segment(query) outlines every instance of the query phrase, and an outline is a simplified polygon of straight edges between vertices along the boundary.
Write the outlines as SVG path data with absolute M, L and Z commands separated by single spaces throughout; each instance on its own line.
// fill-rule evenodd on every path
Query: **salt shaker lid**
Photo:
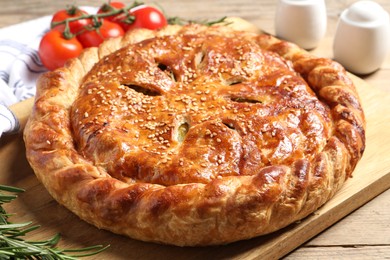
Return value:
M 388 12 L 384 8 L 374 1 L 361 0 L 353 4 L 342 12 L 337 27 L 334 39 L 333 49 L 334 53 L 334 59 L 342 64 L 350 72 L 363 75 L 371 73 L 377 70 L 382 64 L 389 49 L 390 37 L 390 21 Z
M 381 24 L 389 22 L 389 15 L 383 7 L 374 1 L 363 0 L 357 2 L 353 4 L 343 12 L 340 18 L 346 22 L 356 26 L 369 28 L 376 27 Z

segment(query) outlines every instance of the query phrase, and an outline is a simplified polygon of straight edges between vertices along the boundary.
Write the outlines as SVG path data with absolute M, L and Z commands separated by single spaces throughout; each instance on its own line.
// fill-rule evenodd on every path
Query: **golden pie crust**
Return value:
M 39 179 L 54 198 L 81 218 L 97 227 L 140 240 L 184 246 L 224 244 L 273 232 L 307 216 L 329 200 L 352 173 L 365 148 L 365 120 L 360 101 L 352 81 L 342 66 L 329 59 L 316 57 L 295 45 L 265 34 L 248 31 L 243 21 L 237 19 L 233 27 L 224 25 L 208 27 L 200 25 L 169 26 L 159 31 L 140 29 L 129 32 L 123 37 L 107 41 L 98 48 L 87 49 L 78 59 L 74 59 L 58 70 L 44 74 L 38 81 L 34 108 L 24 133 L 28 161 Z

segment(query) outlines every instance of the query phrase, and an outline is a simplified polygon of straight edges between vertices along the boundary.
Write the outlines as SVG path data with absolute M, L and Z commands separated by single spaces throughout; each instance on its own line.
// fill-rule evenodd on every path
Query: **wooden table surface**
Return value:
M 383 193 L 300 247 L 285 257 L 285 259 L 386 259 L 390 257 L 390 189 Z M 277 0 L 264 0 L 260 1 L 248 0 L 226 0 L 222 1 L 192 0 L 175 1 L 171 0 L 159 0 L 158 4 L 164 9 L 167 15 L 185 17 L 191 19 L 215 19 L 224 16 L 239 16 L 246 19 L 270 33 L 274 33 L 274 18 Z M 0 12 L 0 28 L 32 19 L 51 14 L 57 10 L 63 8 L 68 4 L 76 3 L 78 5 L 98 6 L 102 1 L 78 1 L 74 0 L 58 1 L 36 0 L 2 0 Z M 332 58 L 332 43 L 338 17 L 342 10 L 355 1 L 351 0 L 326 0 L 328 16 L 328 23 L 327 34 L 320 44 L 313 52 L 322 56 Z M 360 76 L 373 88 L 381 89 L 390 95 L 390 55 L 388 54 L 380 70 L 370 75 Z M 390 0 L 375 0 L 377 1 L 390 13 Z M 388 150 L 390 156 L 390 146 Z

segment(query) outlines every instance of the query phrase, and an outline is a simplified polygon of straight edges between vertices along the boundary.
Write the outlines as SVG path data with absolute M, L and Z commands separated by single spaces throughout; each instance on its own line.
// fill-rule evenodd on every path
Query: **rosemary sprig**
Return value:
M 187 25 L 185 24 L 202 24 L 207 26 L 211 26 L 217 24 L 223 24 L 227 25 L 229 22 L 226 21 L 227 16 L 226 18 L 226 16 L 219 19 L 215 20 L 208 21 L 210 20 L 189 20 L 178 17 L 169 17 L 167 21 L 168 21 L 168 24 Z
M 209 21 L 210 20 L 195 20 L 185 19 L 181 17 L 176 16 L 172 17 L 168 16 L 167 13 L 161 4 L 155 3 L 158 7 L 163 13 L 167 20 L 167 23 L 173 25 L 181 25 L 196 24 L 200 24 L 208 26 L 211 26 L 217 24 L 222 24 L 227 25 L 231 23 L 225 20 L 228 18 L 226 16 L 218 19 Z
M 22 237 L 28 233 L 39 228 L 41 226 L 34 225 L 30 222 L 22 223 L 12 223 L 7 220 L 12 215 L 7 213 L 3 207 L 3 204 L 8 203 L 17 198 L 16 194 L 25 191 L 22 189 L 4 185 L 0 185 L 0 259 L 20 259 L 65 260 L 74 260 L 83 257 L 95 255 L 105 250 L 109 246 L 98 245 L 84 248 L 74 249 L 61 249 L 55 247 L 60 239 L 60 235 L 58 234 L 46 240 L 38 241 L 27 241 Z

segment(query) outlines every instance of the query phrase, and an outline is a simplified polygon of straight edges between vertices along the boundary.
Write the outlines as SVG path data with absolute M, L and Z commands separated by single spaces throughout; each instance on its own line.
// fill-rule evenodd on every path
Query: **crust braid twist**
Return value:
M 338 63 L 329 59 L 317 57 L 308 53 L 292 43 L 285 42 L 268 35 L 262 35 L 258 37 L 259 45 L 263 48 L 277 53 L 288 60 L 292 60 L 294 70 L 302 75 L 316 93 L 320 99 L 327 103 L 332 109 L 332 114 L 336 123 L 335 135 L 341 140 L 348 150 L 350 158 L 350 167 L 347 169 L 349 177 L 363 153 L 365 146 L 365 119 L 358 95 L 355 89 L 352 81 L 348 76 L 343 67 Z
M 296 46 L 266 35 L 238 31 L 222 26 L 209 27 L 191 25 L 186 27 L 170 26 L 158 32 L 139 30 L 127 33 L 123 38 L 109 40 L 98 48 L 91 48 L 59 70 L 45 74 L 39 79 L 34 110 L 24 133 L 28 159 L 37 176 L 55 199 L 86 221 L 102 228 L 137 239 L 184 246 L 223 244 L 270 233 L 307 216 L 329 200 L 351 174 L 364 150 L 364 115 L 352 81 L 341 66 L 334 62 L 312 56 Z

